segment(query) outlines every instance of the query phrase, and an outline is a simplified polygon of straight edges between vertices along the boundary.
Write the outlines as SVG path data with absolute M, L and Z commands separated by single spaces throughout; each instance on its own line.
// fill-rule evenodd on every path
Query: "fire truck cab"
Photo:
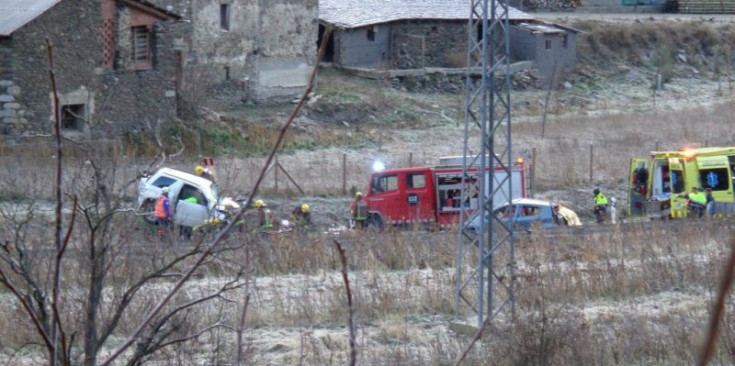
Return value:
M 481 172 L 477 169 L 469 171 L 463 180 L 462 157 L 440 158 L 440 164 L 436 167 L 419 167 L 391 169 L 372 173 L 363 199 L 368 203 L 368 225 L 381 228 L 385 225 L 420 224 L 427 227 L 444 227 L 458 223 L 460 213 L 477 209 Z M 494 178 L 495 199 L 494 204 L 496 208 L 514 198 L 526 197 L 528 188 L 527 175 L 530 166 L 519 159 L 511 168 L 511 179 L 505 181 L 506 169 L 498 168 L 493 175 L 487 174 L 485 191 L 489 192 L 489 178 Z M 351 205 L 354 211 L 355 200 Z
M 711 189 L 715 202 L 715 217 L 735 214 L 735 207 L 733 191 L 733 180 L 735 176 L 735 147 L 714 147 L 710 148 L 686 149 L 679 151 L 653 151 L 649 158 L 633 158 L 631 162 L 628 193 L 628 216 L 654 219 L 679 218 L 688 216 L 686 195 L 692 192 L 693 188 Z

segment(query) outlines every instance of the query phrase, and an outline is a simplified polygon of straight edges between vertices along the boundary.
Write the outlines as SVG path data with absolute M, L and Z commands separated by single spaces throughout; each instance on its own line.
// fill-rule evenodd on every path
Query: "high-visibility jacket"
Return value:
M 706 195 L 702 192 L 695 192 L 697 193 L 692 193 L 689 195 L 689 199 L 694 203 L 704 206 L 707 204 L 707 200 Z
M 261 215 L 260 220 L 260 225 L 261 229 L 268 229 L 272 228 L 272 215 L 270 210 L 266 208 L 267 209 L 261 209 L 260 214 Z
M 356 201 L 356 203 L 354 217 L 354 219 L 358 221 L 362 221 L 367 219 L 368 203 L 364 200 L 360 199 Z
M 600 191 L 594 198 L 596 206 L 597 205 L 604 205 L 608 204 L 608 200 Z
M 170 217 L 170 203 L 168 197 L 163 196 L 159 196 L 155 204 L 154 210 L 154 214 L 157 218 L 161 218 L 165 219 Z

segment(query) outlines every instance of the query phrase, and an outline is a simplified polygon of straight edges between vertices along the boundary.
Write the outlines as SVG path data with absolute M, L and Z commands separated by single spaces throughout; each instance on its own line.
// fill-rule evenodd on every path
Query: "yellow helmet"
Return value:
M 264 206 L 264 202 L 261 200 L 257 200 L 255 203 L 255 207 L 259 209 L 260 208 Z
M 363 193 L 358 191 L 357 193 L 356 191 L 355 197 L 357 198 L 361 198 L 363 197 Z
M 202 175 L 204 171 L 204 169 L 201 165 L 197 165 L 194 169 L 195 174 L 198 175 Z
M 305 203 L 301 205 L 301 211 L 304 213 L 308 213 L 310 209 L 308 204 Z

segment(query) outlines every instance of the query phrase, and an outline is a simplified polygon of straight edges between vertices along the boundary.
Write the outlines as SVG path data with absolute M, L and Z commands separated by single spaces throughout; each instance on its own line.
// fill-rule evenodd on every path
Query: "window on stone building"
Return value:
M 562 34 L 562 46 L 563 48 L 567 48 L 568 46 L 568 35 L 564 34 L 563 36 Z
M 373 42 L 371 41 L 375 41 L 375 29 L 373 28 L 371 28 L 367 30 L 367 40 Z
M 545 43 L 545 47 L 547 50 L 551 49 L 551 40 L 546 40 Z
M 151 45 L 151 32 L 149 26 L 136 26 L 132 27 L 133 49 L 133 67 L 137 69 L 147 69 L 152 68 Z
M 220 4 L 220 25 L 221 29 L 225 30 L 229 30 L 230 28 L 230 4 Z
M 65 130 L 72 130 L 79 131 L 83 130 L 86 119 L 86 105 L 82 104 L 71 104 L 67 105 L 63 105 L 61 108 L 60 115 L 61 128 Z

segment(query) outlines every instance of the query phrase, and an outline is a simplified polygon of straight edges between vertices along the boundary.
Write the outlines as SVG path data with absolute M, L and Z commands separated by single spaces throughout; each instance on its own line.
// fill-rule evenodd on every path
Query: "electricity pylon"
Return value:
M 509 8 L 506 0 L 471 0 L 471 10 L 468 26 L 468 42 L 464 131 L 464 151 L 462 203 L 470 191 L 464 187 L 476 183 L 469 178 L 474 171 L 479 183 L 476 209 L 462 214 L 460 218 L 460 228 L 458 236 L 457 279 L 455 306 L 458 316 L 469 310 L 476 314 L 478 327 L 502 315 L 509 319 L 514 316 L 514 247 L 512 229 L 493 215 L 493 209 L 511 201 L 511 134 Z M 485 171 L 490 174 L 476 174 Z

